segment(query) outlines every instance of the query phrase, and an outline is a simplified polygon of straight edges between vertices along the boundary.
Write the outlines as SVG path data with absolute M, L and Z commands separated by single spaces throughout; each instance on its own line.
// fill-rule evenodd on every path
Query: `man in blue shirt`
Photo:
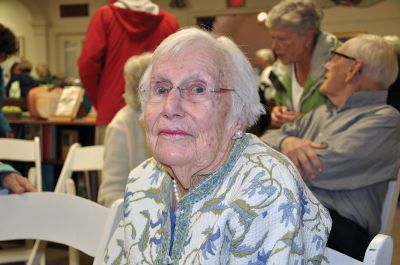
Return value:
M 396 177 L 399 166 L 400 134 L 400 112 L 386 104 L 387 89 L 397 76 L 398 70 L 396 57 L 391 46 L 380 37 L 373 35 L 361 35 L 347 41 L 339 48 L 331 53 L 331 59 L 325 65 L 325 79 L 319 91 L 329 99 L 327 103 L 300 117 L 292 123 L 287 123 L 279 130 L 269 131 L 261 137 L 263 141 L 289 157 L 299 170 L 307 185 L 318 199 L 330 212 L 332 220 L 332 229 L 329 236 L 327 246 L 358 259 L 362 261 L 370 240 L 378 233 L 381 227 L 380 219 L 384 198 L 387 191 L 388 182 Z

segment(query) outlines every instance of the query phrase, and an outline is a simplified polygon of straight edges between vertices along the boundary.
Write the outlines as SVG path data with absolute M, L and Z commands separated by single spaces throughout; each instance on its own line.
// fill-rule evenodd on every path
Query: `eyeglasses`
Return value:
M 180 94 L 183 99 L 193 103 L 205 102 L 211 99 L 211 93 L 222 93 L 231 91 L 235 91 L 233 89 L 229 89 L 221 88 L 212 90 L 207 86 L 205 82 L 201 81 L 190 81 L 179 85 L 181 86 L 176 86 Z M 148 90 L 143 88 L 139 90 L 140 95 L 146 102 L 151 103 L 158 103 L 164 101 L 168 96 L 170 92 L 174 87 L 172 83 L 168 81 L 152 81 Z
M 350 60 L 355 61 L 357 61 L 357 59 L 355 58 L 344 54 L 336 51 L 332 51 L 329 59 L 330 62 L 335 61 L 335 58 L 340 57 Z

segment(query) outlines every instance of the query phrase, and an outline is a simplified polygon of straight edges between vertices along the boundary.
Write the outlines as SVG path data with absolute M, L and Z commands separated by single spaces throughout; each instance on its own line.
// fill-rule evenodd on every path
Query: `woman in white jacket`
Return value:
M 110 206 L 116 199 L 123 198 L 127 179 L 130 171 L 150 156 L 147 149 L 144 128 L 139 118 L 141 114 L 140 105 L 137 89 L 141 77 L 150 62 L 151 57 L 151 53 L 144 53 L 137 56 L 132 56 L 126 63 L 124 67 L 125 87 L 124 99 L 127 104 L 116 114 L 111 123 L 107 126 L 104 145 L 105 145 L 105 150 L 104 165 L 102 173 L 102 181 L 99 189 L 98 198 L 98 202 L 106 206 Z

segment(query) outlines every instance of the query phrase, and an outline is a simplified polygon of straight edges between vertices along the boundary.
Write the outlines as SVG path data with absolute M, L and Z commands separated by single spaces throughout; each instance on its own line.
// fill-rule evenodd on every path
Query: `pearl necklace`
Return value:
M 179 202 L 181 198 L 179 194 L 179 193 L 176 181 L 175 179 L 172 180 L 173 184 L 173 189 L 175 198 L 177 203 L 179 203 Z

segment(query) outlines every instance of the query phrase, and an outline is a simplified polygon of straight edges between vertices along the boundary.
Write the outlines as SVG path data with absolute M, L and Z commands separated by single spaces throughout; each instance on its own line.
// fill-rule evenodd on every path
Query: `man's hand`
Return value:
M 287 107 L 285 106 L 274 106 L 271 113 L 271 119 L 272 125 L 279 128 L 280 127 L 285 123 L 292 122 L 298 117 L 302 114 L 299 112 L 289 111 Z
M 16 173 L 10 173 L 3 178 L 3 187 L 4 187 L 10 190 L 15 193 L 33 192 L 37 190 L 27 178 L 20 175 Z
M 323 168 L 319 158 L 316 152 L 317 149 L 325 149 L 328 147 L 327 144 L 318 144 L 307 140 L 303 140 L 299 138 L 295 137 L 288 137 L 283 140 L 281 144 L 280 149 L 282 153 L 289 157 L 298 169 L 304 180 L 311 179 L 315 178 L 317 172 L 315 171 L 322 172 Z

